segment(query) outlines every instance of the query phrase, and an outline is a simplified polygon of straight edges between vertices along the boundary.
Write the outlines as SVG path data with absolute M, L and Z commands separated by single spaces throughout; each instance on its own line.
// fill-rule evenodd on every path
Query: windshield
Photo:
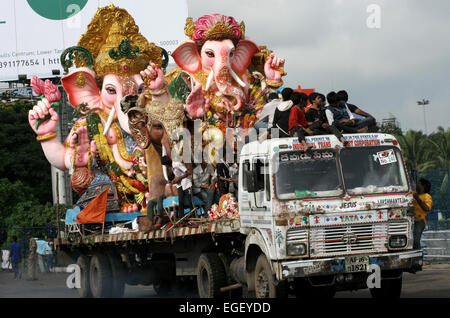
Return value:
M 382 147 L 346 148 L 341 150 L 340 157 L 345 186 L 349 195 L 380 193 L 403 192 L 408 191 L 408 185 L 402 157 L 399 150 L 390 146 Z
M 275 178 L 276 190 L 276 194 L 279 199 L 295 199 L 311 197 L 324 197 L 341 195 L 343 191 L 338 173 L 335 150 L 319 150 L 313 152 L 313 157 L 309 156 L 302 151 L 281 153 L 275 155 L 274 159 L 279 161 L 279 167 Z

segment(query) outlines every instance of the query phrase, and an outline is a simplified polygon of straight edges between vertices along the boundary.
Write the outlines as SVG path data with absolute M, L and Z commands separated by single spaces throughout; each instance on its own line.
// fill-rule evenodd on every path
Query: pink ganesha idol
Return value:
M 188 18 L 185 27 L 185 34 L 190 38 L 175 49 L 172 56 L 179 67 L 172 70 L 165 75 L 165 81 L 168 85 L 168 90 L 163 92 L 174 97 L 181 95 L 171 84 L 175 78 L 183 76 L 190 89 L 183 102 L 188 115 L 192 119 L 202 119 L 211 126 L 220 127 L 238 127 L 249 128 L 245 116 L 253 115 L 255 117 L 261 111 L 264 104 L 263 96 L 283 85 L 282 77 L 286 74 L 283 68 L 285 62 L 263 47 L 259 47 L 253 42 L 245 37 L 245 22 L 237 23 L 233 17 L 217 14 L 203 15 L 195 23 L 192 18 Z M 156 74 L 157 69 L 149 68 L 147 74 Z M 256 76 L 258 80 L 259 85 L 254 85 Z M 160 89 L 164 88 L 162 83 Z
M 162 68 L 162 49 L 149 42 L 140 33 L 133 19 L 126 10 L 111 5 L 99 9 L 76 46 L 64 51 L 60 59 L 67 73 L 73 59 L 77 67 L 62 78 L 62 83 L 72 106 L 78 110 L 78 118 L 64 143 L 58 141 L 56 130 L 59 118 L 54 108 L 61 97 L 51 93 L 49 85 L 35 78 L 32 83 L 35 91 L 43 95 L 43 99 L 29 112 L 29 124 L 37 135 L 47 160 L 57 169 L 71 171 L 73 189 L 81 196 L 77 204 L 82 210 L 100 193 L 109 188 L 107 212 L 115 211 L 130 212 L 137 211 L 145 205 L 145 195 L 148 191 L 148 184 L 142 176 L 146 174 L 145 167 L 138 165 L 144 152 L 130 130 L 128 117 L 122 108 L 121 102 L 124 97 L 141 93 L 146 87 L 151 89 L 159 85 L 154 79 L 147 80 L 147 86 L 139 73 L 145 70 L 150 61 L 156 67 Z

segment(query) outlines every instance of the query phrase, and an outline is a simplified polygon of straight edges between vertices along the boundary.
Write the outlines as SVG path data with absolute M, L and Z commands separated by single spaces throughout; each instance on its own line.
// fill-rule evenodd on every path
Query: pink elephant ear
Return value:
M 69 74 L 65 76 L 61 79 L 62 84 L 66 92 L 67 92 L 69 101 L 74 108 L 82 103 L 86 103 L 89 108 L 93 108 L 97 107 L 102 108 L 101 100 L 100 95 L 100 90 L 97 85 L 95 73 L 91 70 L 87 68 L 78 68 Z
M 238 42 L 234 55 L 231 60 L 231 64 L 232 68 L 240 74 L 243 74 L 251 62 L 252 57 L 256 54 L 259 50 L 258 46 L 253 42 L 249 40 L 242 40 Z
M 179 67 L 191 74 L 195 73 L 201 69 L 201 59 L 199 53 L 198 55 L 197 47 L 194 41 L 189 40 L 180 44 L 175 50 L 172 54 L 172 56 Z

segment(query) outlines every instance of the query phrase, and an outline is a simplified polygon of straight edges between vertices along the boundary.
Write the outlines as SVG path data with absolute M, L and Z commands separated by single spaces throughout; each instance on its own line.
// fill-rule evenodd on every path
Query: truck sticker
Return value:
M 357 202 L 349 202 L 347 203 L 342 203 L 340 207 L 341 209 L 356 208 L 357 206 Z
M 278 245 L 279 248 L 281 248 L 281 246 L 284 240 L 282 232 L 279 228 L 276 232 L 276 241 Z
M 269 240 L 270 247 L 271 245 L 272 247 L 273 242 L 272 231 L 271 229 L 266 229 Z
M 382 222 L 387 221 L 388 217 L 387 209 L 380 211 L 373 211 L 356 213 L 348 214 L 340 214 L 338 215 L 334 214 L 330 214 L 310 216 L 310 222 L 311 226 L 325 226 L 345 224 L 371 223 L 372 222 Z
M 387 149 L 389 150 L 382 151 L 377 153 L 378 160 L 380 165 L 384 165 L 393 163 L 397 162 L 397 159 L 395 153 L 393 149 Z
M 310 197 L 318 195 L 314 192 L 306 190 L 304 191 L 296 190 L 295 192 L 295 196 L 298 197 Z
M 311 265 L 313 266 L 305 267 L 303 270 L 306 275 L 309 275 L 321 272 L 324 270 L 323 267 L 322 263 L 318 262 L 318 263 Z
M 389 214 L 389 218 L 391 219 L 395 219 L 404 218 L 406 217 L 406 212 L 405 210 L 401 211 L 403 210 L 391 210 Z
M 384 204 L 399 204 L 397 203 L 403 204 L 408 202 L 408 199 L 404 198 L 390 198 L 386 199 L 381 199 L 376 202 L 381 205 Z

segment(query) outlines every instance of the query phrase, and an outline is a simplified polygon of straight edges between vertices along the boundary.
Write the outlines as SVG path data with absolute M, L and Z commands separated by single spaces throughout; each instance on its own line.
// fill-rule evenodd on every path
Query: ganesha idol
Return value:
M 233 18 L 218 14 L 206 15 L 194 22 L 191 18 L 187 19 L 185 32 L 189 39 L 178 46 L 171 55 L 179 66 L 165 74 L 164 69 L 168 61 L 163 49 L 147 41 L 127 11 L 111 5 L 99 9 L 76 46 L 65 50 L 60 58 L 66 71 L 75 62 L 76 68 L 61 79 L 71 105 L 78 111 L 79 116 L 64 143 L 58 142 L 56 131 L 58 116 L 51 99 L 43 98 L 29 113 L 29 122 L 49 162 L 59 170 L 70 170 L 73 188 L 81 196 L 76 204 L 83 210 L 100 194 L 108 189 L 107 212 L 132 212 L 144 209 L 147 200 L 176 193 L 167 183 L 168 168 L 162 165 L 165 154 L 170 158 L 173 149 L 177 149 L 172 132 L 179 128 L 193 127 L 193 120 L 202 120 L 203 148 L 214 144 L 214 149 L 222 145 L 226 128 L 251 128 L 263 107 L 265 94 L 282 86 L 284 60 L 277 58 L 264 47 L 260 47 L 245 37 L 245 27 L 242 21 L 239 25 Z M 214 155 L 209 160 L 217 163 L 218 155 Z
M 203 15 L 195 23 L 191 17 L 186 20 L 185 33 L 190 39 L 180 44 L 173 52 L 172 56 L 178 67 L 167 73 L 158 90 L 169 97 L 177 98 L 184 103 L 187 116 L 191 119 L 201 119 L 206 126 L 214 126 L 220 128 L 224 134 L 227 128 L 249 128 L 253 126 L 264 105 L 264 96 L 282 86 L 282 77 L 287 74 L 284 71 L 284 60 L 277 57 L 263 46 L 258 46 L 253 42 L 245 37 L 245 22 L 237 23 L 233 17 L 217 14 Z M 159 78 L 163 73 L 154 68 L 150 67 L 142 74 Z
M 125 10 L 112 5 L 98 10 L 88 27 L 87 31 L 79 38 L 78 46 L 67 49 L 62 56 L 63 67 L 71 67 L 73 58 L 77 67 L 61 79 L 62 85 L 67 93 L 70 104 L 79 111 L 79 116 L 64 143 L 59 142 L 55 132 L 59 118 L 48 99 L 44 98 L 29 112 L 29 123 L 37 135 L 47 160 L 59 170 L 70 170 L 73 188 L 80 196 L 77 204 L 82 210 L 99 194 L 108 188 L 107 212 L 137 212 L 145 203 L 144 197 L 148 190 L 146 164 L 143 158 L 143 152 L 132 135 L 130 129 L 127 116 L 121 109 L 121 99 L 128 95 L 142 93 L 145 85 L 140 73 L 151 61 L 158 67 L 163 67 L 162 49 L 149 42 L 139 33 L 139 29 L 134 20 Z

